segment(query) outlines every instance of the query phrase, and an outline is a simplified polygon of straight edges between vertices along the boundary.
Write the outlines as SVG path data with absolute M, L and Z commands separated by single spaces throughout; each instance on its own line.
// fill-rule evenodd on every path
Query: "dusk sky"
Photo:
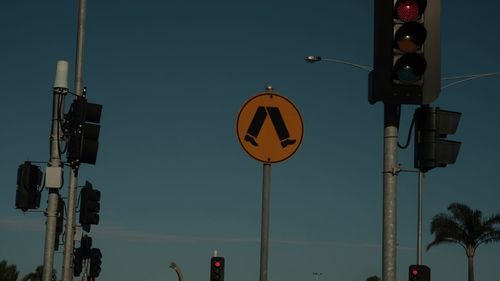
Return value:
M 215 249 L 226 258 L 226 281 L 256 281 L 259 277 L 262 164 L 246 154 L 236 136 L 236 118 L 243 103 L 269 86 L 295 103 L 303 118 L 304 132 L 301 147 L 286 161 L 272 165 L 269 265 L 269 281 L 314 281 L 313 272 L 322 272 L 320 280 L 365 281 L 367 277 L 382 274 L 382 200 L 383 104 L 368 104 L 368 71 L 330 62 L 305 63 L 306 55 L 317 55 L 369 66 L 373 64 L 373 1 L 278 1 L 210 1 L 188 0 L 99 1 L 87 0 L 87 23 L 83 79 L 89 102 L 103 104 L 99 152 L 96 165 L 83 165 L 79 174 L 79 187 L 89 180 L 101 193 L 101 221 L 89 234 L 104 256 L 100 281 L 178 280 L 169 265 L 173 260 L 182 268 L 186 281 L 209 281 L 209 261 Z M 17 265 L 21 277 L 43 263 L 47 190 L 43 191 L 39 212 L 15 210 L 16 168 L 25 161 L 48 161 L 52 105 L 52 88 L 58 59 L 70 62 L 70 91 L 74 91 L 78 0 L 27 1 L 17 0 L 0 3 L 0 111 L 2 135 L 0 169 L 0 258 Z M 444 212 L 450 203 L 459 201 L 487 215 L 500 212 L 500 110 L 500 75 L 463 82 L 445 89 L 433 106 L 463 113 L 457 132 L 448 139 L 463 142 L 456 164 L 428 171 L 424 184 L 423 246 L 431 242 L 430 222 L 435 213 Z M 499 1 L 442 0 L 442 86 L 454 81 L 445 78 L 472 74 L 500 72 Z M 416 263 L 417 173 L 403 172 L 398 177 L 397 280 L 407 280 L 408 265 Z M 459 245 L 441 245 L 424 252 L 423 263 L 431 267 L 433 280 L 458 281 L 467 279 L 466 253 Z M 475 280 L 498 281 L 500 243 L 480 246 L 475 259 Z M 416 105 L 402 107 L 399 143 L 405 142 Z M 402 169 L 413 170 L 413 141 L 407 150 L 397 150 Z M 61 250 L 55 254 L 54 268 L 62 274 Z M 68 194 L 69 172 L 65 170 L 65 185 L 60 192 L 65 198 Z M 66 110 L 73 98 L 66 96 Z

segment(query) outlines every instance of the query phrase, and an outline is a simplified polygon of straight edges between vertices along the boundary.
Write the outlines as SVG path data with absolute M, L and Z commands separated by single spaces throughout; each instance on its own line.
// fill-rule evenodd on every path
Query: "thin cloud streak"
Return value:
M 101 227 L 98 229 L 96 228 L 95 233 L 100 236 L 107 238 L 119 239 L 126 241 L 136 241 L 159 242 L 169 241 L 172 242 L 207 242 L 205 241 L 221 242 L 259 243 L 260 239 L 256 237 L 220 237 L 198 236 L 178 235 L 133 231 L 117 227 Z M 381 248 L 381 244 L 359 243 L 350 243 L 331 241 L 316 241 L 298 240 L 276 239 L 270 239 L 270 243 L 294 245 L 297 246 L 318 246 L 341 247 L 350 247 L 373 248 Z M 400 245 L 399 249 L 414 249 L 410 247 L 401 247 Z
M 178 235 L 158 233 L 136 231 L 117 226 L 101 225 L 92 229 L 92 234 L 104 238 L 109 238 L 116 240 L 135 242 L 217 242 L 242 243 L 259 243 L 260 239 L 256 237 L 221 237 Z M 277 239 L 270 239 L 270 243 L 299 246 L 313 246 L 369 248 L 377 249 L 381 249 L 381 244 L 373 243 L 355 243 L 331 241 L 317 241 L 299 240 Z M 4 217 L 0 219 L 0 228 L 13 231 L 38 232 L 44 230 L 44 220 L 36 220 L 29 218 L 25 219 Z M 398 249 L 403 250 L 414 250 L 415 247 L 399 246 Z
M 43 220 L 37 219 L 37 220 L 30 218 L 22 218 L 4 217 L 0 217 L 0 227 L 4 230 L 18 231 L 37 232 L 43 230 L 45 220 Z

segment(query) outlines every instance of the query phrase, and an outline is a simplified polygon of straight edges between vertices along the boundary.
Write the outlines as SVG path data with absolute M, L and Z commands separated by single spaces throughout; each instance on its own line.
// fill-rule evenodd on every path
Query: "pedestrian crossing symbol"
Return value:
M 286 160 L 297 150 L 301 143 L 303 135 L 303 122 L 298 110 L 292 102 L 285 97 L 275 92 L 264 92 L 253 97 L 246 102 L 241 109 L 238 115 L 237 124 L 237 133 L 238 139 L 244 150 L 251 156 L 257 160 L 264 163 L 274 163 Z

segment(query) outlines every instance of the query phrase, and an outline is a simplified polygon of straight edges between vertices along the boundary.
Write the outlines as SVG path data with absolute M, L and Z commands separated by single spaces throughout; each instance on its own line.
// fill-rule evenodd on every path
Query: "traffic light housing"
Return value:
M 83 260 L 92 258 L 91 257 L 92 238 L 90 236 L 84 235 L 83 236 L 80 242 L 80 247 L 78 248 L 74 248 L 73 257 L 73 272 L 75 277 L 79 276 L 81 273 L 83 269 Z
M 409 281 L 430 281 L 430 268 L 424 265 L 410 265 L 409 270 Z
M 372 104 L 378 101 L 391 104 L 430 104 L 439 96 L 441 85 L 440 6 L 440 0 L 374 0 L 374 67 L 369 76 L 369 102 Z
M 86 98 L 82 97 L 77 97 L 73 102 L 67 118 L 67 128 L 69 137 L 67 157 L 70 162 L 75 166 L 79 166 L 80 163 L 95 164 L 98 150 L 98 141 L 100 130 L 100 120 L 102 108 L 102 105 L 87 102 Z
M 90 225 L 95 225 L 99 224 L 99 218 L 100 204 L 101 194 L 99 190 L 93 189 L 92 184 L 86 180 L 85 186 L 81 189 L 80 196 L 80 208 L 79 221 L 85 231 L 90 232 Z
M 81 247 L 79 248 L 74 248 L 73 255 L 73 273 L 74 277 L 76 277 L 80 276 L 80 275 L 83 270 L 83 258 L 81 252 L 82 251 Z
M 461 117 L 461 113 L 457 112 L 442 110 L 438 107 L 434 108 L 424 106 L 417 109 L 414 116 L 415 120 L 415 135 L 414 158 L 414 166 L 422 172 L 426 172 L 436 167 L 445 167 L 449 164 L 455 164 L 461 144 L 461 142 L 446 140 L 447 134 L 455 134 L 457 128 Z
M 212 257 L 210 263 L 210 281 L 224 281 L 224 277 L 225 261 L 223 257 Z
M 28 160 L 23 164 L 19 165 L 17 173 L 17 182 L 16 199 L 15 203 L 16 209 L 20 209 L 25 212 L 29 209 L 36 209 L 39 207 L 41 198 L 41 193 L 39 189 L 42 183 L 43 174 L 39 166 L 33 165 Z
M 101 267 L 102 263 L 101 258 L 102 260 L 102 254 L 99 248 L 92 248 L 90 252 L 90 260 L 89 273 L 89 277 L 94 278 L 98 277 L 101 271 Z
M 65 209 L 65 205 L 64 201 L 58 193 L 58 207 L 56 224 L 55 249 L 56 250 L 58 250 L 59 246 L 59 238 L 63 231 L 63 226 Z
M 87 235 L 83 235 L 83 236 L 80 242 L 81 255 L 83 259 L 87 259 L 90 258 L 91 249 L 92 247 L 92 239 L 91 237 Z

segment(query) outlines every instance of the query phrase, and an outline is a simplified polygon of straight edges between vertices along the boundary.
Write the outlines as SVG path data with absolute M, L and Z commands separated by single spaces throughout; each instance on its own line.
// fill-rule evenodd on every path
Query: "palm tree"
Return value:
M 2 260 L 0 263 L 0 281 L 16 281 L 18 277 L 19 271 L 18 273 L 16 265 L 8 265 L 6 260 Z
M 43 277 L 43 266 L 38 266 L 35 271 L 36 272 L 32 272 L 24 276 L 21 280 L 22 281 L 42 281 Z M 56 281 L 57 280 L 57 276 L 56 271 L 57 270 L 53 269 L 52 276 L 52 281 Z
M 435 239 L 427 246 L 427 250 L 436 245 L 445 243 L 458 244 L 464 248 L 467 256 L 468 264 L 468 281 L 474 281 L 473 260 L 477 248 L 482 244 L 486 244 L 500 241 L 500 214 L 496 213 L 484 221 L 481 210 L 473 210 L 469 207 L 463 204 L 457 203 L 451 203 L 448 208 L 451 214 L 441 213 L 437 214 L 432 220 L 431 225 L 431 234 L 435 234 Z
M 381 280 L 380 277 L 379 277 L 376 275 L 369 277 L 365 280 L 368 281 L 379 281 Z

